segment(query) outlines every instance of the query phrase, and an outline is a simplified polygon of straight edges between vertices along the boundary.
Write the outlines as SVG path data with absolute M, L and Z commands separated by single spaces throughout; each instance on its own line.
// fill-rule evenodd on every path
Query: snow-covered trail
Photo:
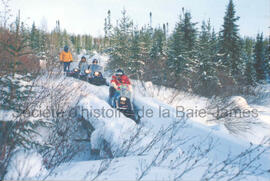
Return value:
M 118 111 L 112 109 L 108 102 L 109 90 L 109 86 L 96 86 L 80 80 L 59 74 L 51 79 L 45 75 L 38 80 L 37 86 L 41 86 L 51 90 L 59 85 L 67 98 L 67 107 L 77 107 L 79 117 L 83 117 L 87 121 L 94 127 L 94 131 L 91 136 L 90 144 L 92 149 L 102 149 L 105 140 L 108 143 L 112 152 L 116 154 L 112 162 L 108 170 L 97 179 L 102 180 L 135 180 L 139 173 L 139 168 L 142 162 L 151 162 L 153 157 L 162 146 L 162 142 L 158 142 L 151 150 L 139 156 L 131 152 L 125 156 L 117 154 L 125 149 L 123 146 L 136 132 L 142 125 L 142 134 L 138 135 L 143 139 L 134 147 L 139 148 L 146 148 L 162 128 L 166 128 L 174 123 L 183 121 L 181 116 L 186 112 L 179 113 L 176 109 L 177 106 L 194 109 L 195 108 L 200 109 L 205 108 L 208 99 L 192 95 L 183 94 L 174 102 L 167 101 L 173 96 L 173 92 L 165 88 L 157 94 L 152 86 L 147 87 L 147 94 L 139 82 L 133 80 L 134 92 L 134 103 L 140 110 L 141 120 L 141 124 L 137 125 L 134 121 L 126 117 Z M 270 136 L 269 128 L 256 128 L 254 134 L 236 135 L 231 135 L 224 126 L 215 124 L 208 124 L 205 118 L 195 116 L 190 118 L 185 119 L 185 127 L 176 132 L 175 137 L 185 138 L 186 137 L 193 138 L 186 144 L 182 145 L 164 162 L 162 166 L 153 166 L 148 175 L 143 179 L 150 180 L 173 180 L 177 171 L 169 169 L 170 162 L 178 156 L 182 154 L 188 154 L 191 145 L 206 144 L 213 139 L 215 143 L 212 151 L 208 154 L 206 158 L 210 163 L 221 162 L 227 158 L 228 154 L 234 155 L 238 155 L 252 144 L 256 145 L 266 136 Z M 50 180 L 84 180 L 93 178 L 99 167 L 107 159 L 99 160 L 91 160 L 90 150 L 84 150 L 85 152 L 80 154 L 81 158 L 77 157 L 70 163 L 66 163 L 59 166 L 54 172 L 55 173 L 46 179 Z M 270 99 L 265 101 L 263 105 L 249 105 L 260 110 L 260 119 L 269 126 L 270 124 Z M 265 153 L 256 163 L 260 164 L 266 169 L 270 170 L 270 153 Z M 200 168 L 186 175 L 183 179 L 188 180 L 198 180 L 205 168 Z M 99 59 L 102 66 L 106 65 L 109 57 L 96 54 L 93 57 L 87 56 L 88 64 L 95 58 Z M 270 174 L 258 178 L 251 176 L 247 180 L 270 180 Z M 78 61 L 74 61 L 71 65 L 73 69 L 78 66 Z M 105 77 L 109 80 L 109 72 Z M 86 156 L 88 151 L 90 156 Z
M 226 158 L 228 153 L 238 154 L 250 145 L 249 140 L 229 134 L 222 126 L 207 126 L 191 119 L 187 119 L 187 127 L 177 134 L 193 137 L 195 137 L 191 144 L 200 142 L 203 138 L 212 137 L 218 142 L 214 150 L 210 155 L 209 160 L 221 161 Z M 91 139 L 91 147 L 97 149 L 101 147 L 102 140 L 106 140 L 114 151 L 120 149 L 123 143 L 138 127 L 134 121 L 120 114 L 120 117 L 114 116 L 90 116 L 85 113 L 81 115 L 93 125 L 95 129 Z M 148 139 L 140 146 L 146 146 L 151 137 L 155 135 L 161 127 L 165 127 L 172 123 L 176 119 L 180 120 L 181 119 L 176 117 L 175 107 L 162 102 L 152 97 L 148 97 L 144 96 L 139 93 L 135 93 L 135 104 L 145 111 L 148 109 L 153 111 L 153 115 L 149 117 L 145 116 L 140 119 L 145 128 L 149 130 Z M 108 86 L 95 86 L 83 81 L 72 78 L 62 77 L 61 81 L 69 87 L 73 87 L 80 86 L 80 92 L 76 93 L 81 96 L 78 106 L 89 111 L 94 110 L 113 110 L 107 102 L 108 96 Z M 90 168 L 94 168 L 96 164 L 98 164 L 102 161 L 86 161 L 74 163 L 68 166 L 62 165 L 57 171 L 59 176 L 55 177 L 50 177 L 49 180 L 68 179 L 82 179 Z M 121 170 L 114 174 L 110 174 L 109 178 L 105 176 L 100 178 L 110 180 L 117 179 L 126 180 L 127 178 L 134 179 L 136 175 L 135 171 L 127 175 L 124 170 L 136 170 L 136 165 L 141 158 L 148 160 L 152 157 L 145 156 L 143 157 L 136 157 L 118 158 L 115 167 L 119 166 Z M 159 168 L 155 168 L 151 173 L 159 177 L 166 178 L 172 174 L 170 170 Z M 270 160 L 269 154 L 262 157 L 262 158 L 259 162 L 263 165 L 267 166 Z M 160 115 L 160 111 L 165 109 L 170 110 L 170 117 L 168 118 Z M 181 147 L 181 150 L 189 149 L 186 147 Z M 77 95 L 68 95 L 72 97 Z M 190 174 L 188 179 L 192 178 Z M 270 177 L 267 177 L 267 181 Z
M 79 114 L 86 120 L 90 122 L 95 129 L 91 137 L 91 145 L 92 149 L 101 149 L 103 140 L 110 144 L 111 150 L 115 152 L 123 149 L 123 144 L 128 138 L 134 134 L 140 125 L 136 125 L 134 121 L 128 118 L 111 108 L 107 102 L 109 94 L 109 88 L 106 86 L 96 86 L 80 80 L 69 77 L 61 76 L 52 83 L 62 82 L 68 89 L 74 89 L 77 91 L 67 95 L 71 100 L 79 97 L 78 105 L 80 110 Z M 208 138 L 213 138 L 216 142 L 214 149 L 206 158 L 211 162 L 216 162 L 223 161 L 230 152 L 233 155 L 237 155 L 250 146 L 250 142 L 257 144 L 262 137 L 266 136 L 265 130 L 256 135 L 247 137 L 232 135 L 222 126 L 218 125 L 208 125 L 200 118 L 193 117 L 186 120 L 186 127 L 176 134 L 176 136 L 187 136 L 193 138 L 188 145 L 183 145 L 180 151 L 188 151 L 189 144 L 197 144 Z M 161 128 L 169 126 L 176 120 L 181 121 L 181 115 L 177 114 L 175 105 L 166 103 L 152 96 L 145 95 L 139 92 L 140 85 L 134 82 L 134 90 L 136 91 L 134 95 L 134 101 L 137 107 L 141 109 L 140 114 L 142 115 L 141 122 L 143 126 L 144 132 L 148 132 L 139 146 L 146 147 Z M 138 173 L 138 166 L 142 160 L 151 161 L 154 151 L 143 156 L 137 156 L 119 157 L 113 160 L 113 164 L 106 174 L 102 175 L 99 179 L 104 180 L 135 180 Z M 70 164 L 63 164 L 54 172 L 58 175 L 49 177 L 48 180 L 74 180 L 89 179 L 93 177 L 88 171 L 94 171 L 103 160 L 75 161 Z M 173 179 L 174 171 L 164 167 L 153 167 L 148 176 L 143 179 L 156 179 L 160 180 L 165 179 Z M 203 107 L 206 101 L 205 99 L 194 97 L 192 99 L 188 97 L 181 100 L 181 106 L 187 107 L 194 106 Z M 266 153 L 257 162 L 263 165 L 264 168 L 269 169 L 270 153 Z M 191 180 L 198 180 L 197 174 L 204 170 L 197 170 L 195 175 L 193 171 L 184 178 Z M 95 55 L 105 64 L 108 58 Z M 258 178 L 261 180 L 270 180 L 270 175 Z M 104 114 L 96 114 L 96 111 L 106 113 Z M 74 61 L 72 69 L 77 66 Z M 150 110 L 151 114 L 147 115 L 147 110 Z M 266 116 L 265 120 L 269 118 L 266 114 L 261 116 Z M 164 164 L 169 165 L 169 159 Z M 178 153 L 175 153 L 172 158 L 176 157 Z M 249 180 L 254 180 L 254 177 L 250 177 Z M 169 116 L 165 112 L 169 112 Z

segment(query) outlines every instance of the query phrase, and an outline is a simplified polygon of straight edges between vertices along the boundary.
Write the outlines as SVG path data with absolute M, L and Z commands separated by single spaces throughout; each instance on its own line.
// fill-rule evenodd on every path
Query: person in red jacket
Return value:
M 114 97 L 116 90 L 120 90 L 120 86 L 124 84 L 125 86 L 126 84 L 131 92 L 132 88 L 131 83 L 127 75 L 125 75 L 124 71 L 120 69 L 118 69 L 112 77 L 111 81 L 111 85 L 109 91 L 109 96 L 111 101 L 113 101 L 112 97 L 113 98 Z M 113 106 L 113 102 L 111 102 L 112 104 Z

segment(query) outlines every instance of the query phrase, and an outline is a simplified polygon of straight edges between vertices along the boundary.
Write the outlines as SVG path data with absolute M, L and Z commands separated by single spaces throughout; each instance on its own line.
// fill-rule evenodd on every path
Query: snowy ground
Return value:
M 117 157 L 112 160 L 105 159 L 97 160 L 91 160 L 91 156 L 84 156 L 88 153 L 81 153 L 82 157 L 75 159 L 70 163 L 66 163 L 59 166 L 47 180 L 80 180 L 84 179 L 111 180 L 134 180 L 138 179 L 147 180 L 172 180 L 177 178 L 180 170 L 184 170 L 196 157 L 178 167 L 173 168 L 174 161 L 181 157 L 186 158 L 190 153 L 192 145 L 200 144 L 202 149 L 207 149 L 207 146 L 213 144 L 212 151 L 208 153 L 204 159 L 200 160 L 201 164 L 200 167 L 195 168 L 183 175 L 182 180 L 196 180 L 200 179 L 208 164 L 222 162 L 230 154 L 233 156 L 239 154 L 252 144 L 256 145 L 261 142 L 264 137 L 269 137 L 270 133 L 269 129 L 270 123 L 270 100 L 260 105 L 252 104 L 251 107 L 260 110 L 259 119 L 265 123 L 264 127 L 260 126 L 255 126 L 251 133 L 239 135 L 231 135 L 224 126 L 208 122 L 209 116 L 203 118 L 196 116 L 182 119 L 183 114 L 176 111 L 176 106 L 182 106 L 186 109 L 204 109 L 208 103 L 208 99 L 184 93 L 178 94 L 174 100 L 170 99 L 175 94 L 174 90 L 163 88 L 159 90 L 150 83 L 145 83 L 146 91 L 139 82 L 134 81 L 134 101 L 137 107 L 141 108 L 141 125 L 136 125 L 134 121 L 124 116 L 118 112 L 114 112 L 107 102 L 109 90 L 107 86 L 95 86 L 85 82 L 72 78 L 61 76 L 51 82 L 46 82 L 46 79 L 40 81 L 41 85 L 51 86 L 60 82 L 66 86 L 67 92 L 71 89 L 76 89 L 80 90 L 69 95 L 71 104 L 78 100 L 78 106 L 89 111 L 88 113 L 81 111 L 80 116 L 91 123 L 95 129 L 92 135 L 90 144 L 92 149 L 102 149 L 103 141 L 109 142 L 111 150 Z M 136 154 L 151 144 L 155 137 L 161 130 L 171 126 L 176 122 L 181 122 L 179 129 L 175 128 L 174 134 L 175 138 L 190 138 L 189 143 L 177 146 L 177 140 L 167 143 L 170 138 L 170 132 L 152 148 L 140 155 Z M 159 156 L 154 165 L 148 171 L 146 168 L 153 160 L 160 150 L 168 150 L 176 148 L 161 164 L 156 164 L 161 158 Z M 133 137 L 142 124 L 142 127 L 138 142 L 124 155 L 125 148 L 125 143 Z M 256 163 L 262 165 L 264 169 L 270 169 L 270 153 L 264 153 Z M 257 177 L 251 174 L 247 179 L 250 180 L 270 180 L 270 174 Z M 89 62 L 95 57 L 99 59 L 102 65 L 106 64 L 108 57 L 96 54 Z M 103 110 L 107 111 L 108 115 L 98 115 L 94 114 L 94 110 Z M 99 175 L 99 171 L 104 165 L 106 169 Z M 230 168 L 232 172 L 241 168 L 236 166 L 236 168 Z M 196 150 L 193 155 L 201 153 Z M 184 128 L 180 127 L 182 123 L 185 123 Z M 77 66 L 75 61 L 72 68 Z M 144 177 L 140 177 L 145 173 Z
M 259 128 L 255 130 L 251 134 L 247 134 L 238 136 L 229 134 L 227 130 L 222 125 L 207 125 L 207 122 L 203 119 L 191 118 L 187 120 L 187 127 L 177 134 L 196 138 L 193 143 L 199 143 L 203 139 L 210 137 L 216 138 L 217 144 L 212 153 L 210 154 L 208 159 L 213 161 L 221 161 L 226 158 L 228 153 L 238 154 L 247 147 L 249 146 L 250 142 L 259 143 L 264 136 L 269 136 L 269 129 Z M 108 118 L 88 119 L 95 128 L 96 129 L 92 136 L 91 144 L 93 148 L 99 148 L 100 141 L 104 139 L 112 145 L 116 150 L 121 148 L 123 142 L 137 127 L 133 121 L 123 116 L 119 118 Z M 135 102 L 137 106 L 144 107 L 145 110 L 150 109 L 154 112 L 150 118 L 144 117 L 141 119 L 142 123 L 151 134 L 146 135 L 149 139 L 145 138 L 145 142 L 141 143 L 142 148 L 147 145 L 149 140 L 155 135 L 162 126 L 166 127 L 174 121 L 176 116 L 174 105 L 170 105 L 152 97 L 144 96 L 139 93 L 135 95 Z M 149 153 L 144 156 L 132 156 L 114 159 L 109 169 L 98 178 L 102 180 L 133 180 L 137 178 L 140 173 L 139 165 L 143 162 L 150 162 L 155 152 L 153 149 L 153 153 Z M 59 180 L 66 179 L 71 180 L 86 179 L 84 178 L 90 179 L 95 176 L 94 171 L 97 167 L 96 165 L 102 164 L 102 160 L 96 161 L 88 161 L 86 160 L 82 162 L 74 162 L 70 165 L 63 165 L 56 170 L 57 175 L 49 178 L 49 180 Z M 108 91 L 108 87 L 96 87 L 92 85 L 83 84 L 85 85 L 81 88 L 86 92 L 86 96 L 81 100 L 79 104 L 85 107 L 99 109 L 110 109 L 110 107 L 107 103 Z M 147 180 L 149 179 L 154 180 L 173 179 L 176 171 L 165 167 L 166 166 L 161 166 L 159 167 L 153 167 L 149 173 L 143 179 Z M 189 107 L 195 106 L 199 106 L 203 107 L 205 103 L 205 98 L 191 97 L 187 97 L 181 100 L 181 105 Z M 196 180 L 203 170 L 202 168 L 186 175 L 183 179 Z M 167 109 L 170 110 L 171 116 L 167 118 L 160 117 L 160 106 L 163 110 Z M 259 162 L 266 167 L 269 166 L 269 154 L 265 154 Z M 270 119 L 269 115 L 262 113 L 261 116 L 265 122 Z M 256 178 L 261 180 L 269 180 L 269 174 L 266 178 Z M 176 156 L 180 152 L 176 152 L 172 157 Z M 86 174 L 90 171 L 93 171 L 93 174 Z M 255 178 L 250 177 L 249 180 L 254 180 Z M 169 165 L 169 163 L 163 163 L 165 165 Z M 189 148 L 180 148 L 184 150 Z M 264 109 L 268 109 L 265 105 Z

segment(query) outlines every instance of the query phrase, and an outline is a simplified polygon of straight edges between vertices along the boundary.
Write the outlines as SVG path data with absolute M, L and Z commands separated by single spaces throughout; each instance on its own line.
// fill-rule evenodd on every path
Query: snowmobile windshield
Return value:
M 99 72 L 103 73 L 103 69 L 102 66 L 94 64 L 92 64 L 90 70 L 91 68 L 91 72 Z
M 120 90 L 118 90 L 120 94 L 121 97 L 126 97 L 130 99 L 131 99 L 132 95 L 132 92 L 129 90 L 128 85 L 121 85 L 120 88 Z

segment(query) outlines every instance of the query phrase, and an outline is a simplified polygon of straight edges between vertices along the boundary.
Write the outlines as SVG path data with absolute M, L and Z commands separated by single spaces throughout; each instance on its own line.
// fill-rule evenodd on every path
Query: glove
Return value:
M 116 86 L 115 88 L 116 90 L 120 90 L 120 86 Z

